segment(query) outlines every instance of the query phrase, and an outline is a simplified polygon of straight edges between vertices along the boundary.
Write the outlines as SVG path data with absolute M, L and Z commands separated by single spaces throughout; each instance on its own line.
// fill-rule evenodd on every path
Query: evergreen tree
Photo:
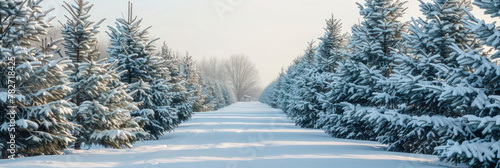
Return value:
M 233 101 L 236 99 L 234 95 L 232 95 L 228 88 L 226 84 L 223 83 L 221 84 L 220 85 L 222 92 L 224 100 L 224 104 L 226 104 L 223 106 L 227 106 L 232 104 L 236 101 Z
M 77 106 L 73 120 L 83 128 L 73 133 L 77 138 L 74 145 L 75 149 L 81 149 L 82 142 L 88 145 L 96 144 L 116 148 L 130 147 L 135 141 L 144 139 L 146 135 L 137 122 L 142 123 L 139 119 L 130 117 L 130 111 L 136 110 L 137 103 L 131 102 L 131 98 L 125 90 L 124 84 L 119 82 L 117 73 L 115 68 L 111 67 L 111 64 L 102 64 L 93 60 L 98 58 L 99 52 L 97 48 L 97 36 L 99 25 L 104 19 L 96 24 L 88 20 L 90 16 L 89 12 L 93 5 L 86 1 L 81 0 L 75 1 L 76 5 L 65 4 L 64 8 L 69 12 L 71 17 L 67 17 L 68 21 L 63 27 L 62 33 L 65 38 L 66 55 L 72 60 L 75 65 L 75 73 L 71 77 L 73 92 L 69 97 L 74 101 Z
M 171 107 L 172 107 L 177 110 L 177 115 L 179 120 L 182 121 L 187 121 L 191 118 L 193 114 L 192 107 L 191 93 L 186 89 L 184 85 L 174 84 L 176 85 L 171 86 L 171 88 L 169 91 L 170 96 L 172 100 L 171 103 Z
M 192 112 L 200 112 L 205 109 L 203 105 L 204 101 L 204 95 L 200 83 L 201 78 L 199 73 L 194 66 L 195 63 L 191 56 L 188 58 L 185 57 L 181 59 L 169 49 L 165 42 L 161 50 L 161 54 L 165 62 L 165 66 L 169 69 L 170 73 L 169 82 L 176 86 L 172 88 L 177 90 L 170 90 L 173 92 L 179 92 L 177 94 L 179 98 L 184 97 L 178 100 L 179 106 L 185 109 L 181 114 L 183 119 L 188 120 L 192 114 Z M 187 108 L 189 103 L 193 104 L 191 108 Z
M 214 111 L 217 104 L 217 100 L 215 96 L 215 90 L 212 79 L 210 79 L 206 77 L 202 77 L 202 90 L 205 97 L 203 106 L 206 108 L 202 111 Z
M 271 102 L 270 105 L 275 108 L 281 108 L 281 101 L 285 96 L 285 90 L 284 86 L 286 82 L 287 75 L 285 73 L 283 69 L 282 69 L 281 73 L 280 73 L 276 82 L 275 90 L 273 95 L 275 96 L 271 98 Z
M 322 89 L 322 85 L 321 81 L 317 80 L 318 74 L 314 71 L 313 67 L 316 62 L 314 62 L 316 50 L 313 45 L 313 42 L 311 42 L 305 52 L 304 56 L 300 58 L 299 62 L 294 66 L 293 73 L 296 77 L 292 78 L 295 90 L 289 100 L 289 104 L 286 110 L 290 117 L 295 120 L 296 124 L 302 127 L 311 128 L 315 125 L 316 114 L 319 113 L 320 105 L 316 98 L 317 98 L 316 94 Z M 319 60 L 322 58 L 316 58 Z
M 275 98 L 277 95 L 278 90 L 279 92 L 279 86 L 277 80 L 278 79 L 276 79 L 264 89 L 260 97 L 259 98 L 259 102 L 261 102 L 269 105 L 274 108 L 277 108 L 275 107 L 276 102 Z M 278 78 L 279 80 L 279 77 Z
M 196 63 L 192 57 L 189 53 L 185 53 L 187 54 L 181 59 L 181 73 L 185 82 L 184 85 L 188 93 L 184 96 L 188 99 L 184 100 L 187 104 L 182 106 L 187 106 L 191 105 L 191 107 L 189 108 L 185 108 L 189 111 L 185 111 L 183 115 L 178 116 L 182 116 L 182 120 L 185 121 L 189 120 L 191 117 L 194 106 L 195 107 L 194 103 L 195 104 L 199 105 L 203 103 L 199 101 L 203 101 L 203 100 L 199 98 L 202 96 L 202 92 L 201 85 L 197 82 L 199 82 L 199 74 L 196 68 Z M 201 109 L 196 109 L 197 112 Z
M 94 5 L 87 1 L 81 0 L 77 0 L 74 5 L 71 5 L 66 2 L 65 1 L 63 6 L 70 15 L 71 16 L 65 16 L 67 20 L 66 24 L 62 24 L 62 33 L 65 40 L 64 44 L 66 56 L 70 58 L 75 65 L 79 63 L 89 62 L 92 59 L 97 60 L 99 56 L 99 50 L 96 50 L 97 42 L 97 35 L 100 31 L 99 30 L 100 24 L 106 19 L 103 19 L 96 23 L 88 20 L 91 16 L 89 13 L 93 6 Z
M 393 51 L 401 44 L 401 34 L 405 27 L 399 20 L 405 9 L 403 8 L 404 2 L 389 0 L 366 0 L 364 5 L 359 4 L 360 12 L 364 19 L 360 24 L 352 27 L 352 34 L 349 47 L 352 49 L 352 53 L 346 54 L 341 50 L 337 50 L 337 57 L 342 59 L 337 59 L 335 72 L 331 76 L 328 82 L 327 91 L 320 99 L 323 103 L 324 112 L 320 113 L 315 127 L 322 128 L 329 134 L 335 137 L 369 140 L 375 140 L 376 136 L 370 126 L 360 120 L 369 113 L 365 111 L 349 110 L 353 105 L 370 106 L 374 106 L 378 104 L 376 99 L 377 97 L 376 93 L 386 91 L 391 87 L 390 83 L 386 83 L 388 76 L 392 73 L 395 54 Z
M 108 26 L 111 31 L 107 32 L 111 39 L 111 45 L 108 50 L 110 57 L 109 63 L 115 60 L 119 61 L 117 66 L 121 67 L 119 71 L 127 71 L 120 76 L 120 81 L 131 84 L 142 80 L 146 82 L 150 82 L 157 78 L 161 77 L 165 69 L 160 65 L 164 62 L 153 53 L 155 50 L 155 46 L 151 44 L 158 40 L 158 39 L 149 40 L 148 30 L 152 27 L 141 30 L 140 27 L 142 20 L 133 15 L 132 4 L 129 2 L 128 18 L 120 18 L 116 19 L 116 28 Z
M 142 20 L 133 15 L 133 6 L 129 1 L 128 18 L 118 18 L 116 21 L 116 28 L 109 27 L 110 32 L 107 32 L 111 39 L 111 45 L 107 52 L 111 55 L 109 61 L 117 60 L 120 73 L 121 71 L 120 81 L 132 85 L 127 89 L 131 92 L 138 92 L 132 96 L 135 102 L 144 102 L 139 107 L 140 110 L 132 113 L 133 116 L 141 116 L 150 120 L 145 124 L 144 129 L 151 134 L 151 138 L 156 139 L 163 135 L 163 131 L 170 131 L 180 123 L 178 120 L 182 119 L 176 114 L 190 110 L 178 104 L 185 103 L 179 101 L 179 94 L 168 93 L 168 98 L 170 98 L 170 104 L 165 104 L 164 96 L 154 96 L 161 95 L 164 90 L 158 88 L 168 88 L 174 92 L 183 92 L 179 85 L 168 85 L 163 80 L 168 80 L 169 76 L 169 71 L 163 58 L 155 54 L 155 46 L 152 44 L 159 39 L 149 40 L 148 30 L 152 27 L 141 30 L 140 27 Z M 159 85 L 164 84 L 167 86 L 155 86 L 156 90 L 151 87 L 152 84 Z
M 312 95 L 314 104 L 316 104 L 316 108 L 313 113 L 309 114 L 312 118 L 311 127 L 321 128 L 322 124 L 317 122 L 320 112 L 331 112 L 334 107 L 334 101 L 328 99 L 328 95 L 333 87 L 328 85 L 334 82 L 336 69 L 338 68 L 340 62 L 347 57 L 345 52 L 346 44 L 348 38 L 348 34 L 342 34 L 342 25 L 338 19 L 335 19 L 332 15 L 332 19 L 327 20 L 327 26 L 325 29 L 325 34 L 321 39 L 320 37 L 321 42 L 316 50 L 319 51 L 314 56 L 315 62 L 314 60 L 313 73 L 315 74 L 305 75 L 313 78 L 317 82 L 309 82 L 316 85 L 312 87 L 315 93 Z
M 215 109 L 216 110 L 220 109 L 224 107 L 225 107 L 226 103 L 221 86 L 218 81 L 215 81 L 214 84 L 215 92 L 214 96 L 216 97 L 217 103 Z
M 402 6 L 407 2 L 403 2 L 391 0 L 366 0 L 365 5 L 358 4 L 360 10 L 360 14 L 365 20 L 358 26 L 354 26 L 350 46 L 354 50 L 352 55 L 350 58 L 355 61 L 361 62 L 369 67 L 378 67 L 384 76 L 388 76 L 392 70 L 391 64 L 394 59 L 394 53 L 391 52 L 393 47 L 395 47 L 401 40 L 401 34 L 404 28 L 404 24 L 399 21 L 399 19 L 403 14 L 405 10 Z
M 0 129 L 0 149 L 2 153 L 1 158 L 10 158 L 24 156 L 61 154 L 64 149 L 76 139 L 70 134 L 75 128 L 74 124 L 68 121 L 67 116 L 71 116 L 74 105 L 64 99 L 71 91 L 68 75 L 73 72 L 69 69 L 72 65 L 67 58 L 55 59 L 52 54 L 57 48 L 56 43 L 61 40 L 53 41 L 43 37 L 51 26 L 50 22 L 53 18 L 46 19 L 47 14 L 54 9 L 44 11 L 40 5 L 41 1 L 25 0 L 26 1 L 4 0 L 0 8 L 1 13 L 0 18 L 2 22 L 0 28 L 0 47 L 1 51 L 0 58 L 0 71 L 4 73 L 0 74 L 0 121 L 2 129 Z M 35 41 L 42 42 L 42 46 L 38 49 L 30 45 Z M 15 144 L 9 144 L 11 137 L 15 138 Z
M 76 76 L 79 72 L 79 65 L 82 63 L 87 63 L 91 60 L 97 60 L 100 53 L 97 47 L 97 34 L 99 33 L 99 29 L 100 25 L 105 19 L 103 19 L 96 23 L 89 21 L 90 15 L 90 11 L 94 5 L 86 1 L 82 0 L 77 0 L 75 5 L 71 5 L 66 2 L 63 6 L 70 15 L 69 17 L 65 16 L 67 20 L 66 24 L 63 24 L 62 32 L 65 42 L 63 45 L 65 48 L 66 56 L 72 61 L 75 66 L 74 70 L 75 74 L 70 75 L 70 81 L 75 82 L 79 82 Z M 78 106 L 86 99 L 81 97 L 81 92 L 85 92 L 79 89 L 84 87 L 75 86 L 73 92 L 69 97 L 72 98 L 73 102 Z
M 393 73 L 394 61 L 396 53 L 393 51 L 398 49 L 401 45 L 402 41 L 401 34 L 406 30 L 405 23 L 400 22 L 399 20 L 406 9 L 402 7 L 406 2 L 390 0 L 367 0 L 364 6 L 359 3 L 360 13 L 364 20 L 360 25 L 353 26 L 350 47 L 353 51 L 349 57 L 353 62 L 346 64 L 360 73 L 362 71 L 367 72 L 363 76 L 367 78 L 364 84 L 356 83 L 363 81 L 354 79 L 353 81 L 347 82 L 344 88 L 336 90 L 350 91 L 352 93 L 330 93 L 344 96 L 344 98 L 340 97 L 336 97 L 333 101 L 344 101 L 346 95 L 353 94 L 350 98 L 349 102 L 356 104 L 393 107 L 398 104 L 393 100 L 396 96 L 391 92 L 394 88 L 394 83 L 386 78 Z M 341 83 L 348 80 L 343 79 L 339 79 Z M 342 72 L 338 73 L 347 75 L 349 74 Z M 354 95 L 352 92 L 352 89 L 356 90 Z M 348 75 L 344 77 L 350 78 Z M 358 62 L 363 64 L 362 66 Z
M 164 65 L 163 65 L 169 72 L 164 75 L 163 78 L 166 79 L 170 78 L 170 83 L 178 83 L 182 81 L 182 76 L 180 70 L 180 61 L 177 55 L 170 49 L 166 43 L 167 42 L 164 42 L 159 53 L 159 54 L 163 61 Z
M 200 76 L 198 84 L 199 82 L 201 85 L 202 96 L 198 97 L 203 100 L 199 101 L 195 101 L 193 105 L 193 109 L 195 109 L 196 109 L 196 112 L 200 112 L 209 111 L 213 110 L 213 107 L 211 107 L 211 103 L 206 101 L 210 101 L 208 85 L 206 83 L 207 77 L 205 76 Z M 197 103 L 200 102 L 204 102 L 200 104 Z M 207 106 L 208 105 L 210 106 Z
M 193 112 L 202 112 L 206 107 L 203 105 L 205 102 L 206 95 L 204 95 L 202 86 L 201 81 L 202 81 L 201 75 L 199 72 L 195 72 L 198 73 L 197 87 L 194 93 L 193 92 L 194 97 L 191 98 L 195 99 L 193 101 L 193 107 L 192 105 Z
M 472 46 L 454 45 L 452 48 L 457 54 L 456 60 L 460 67 L 453 69 L 449 82 L 441 95 L 441 99 L 450 101 L 455 100 L 460 100 L 460 102 L 454 101 L 452 107 L 473 115 L 464 116 L 464 122 L 468 124 L 475 132 L 475 136 L 471 138 L 452 139 L 447 141 L 446 144 L 436 148 L 441 160 L 444 160 L 457 163 L 465 163 L 473 167 L 500 167 L 499 147 L 500 141 L 500 128 L 497 119 L 500 113 L 500 89 L 499 84 L 500 66 L 492 59 L 498 59 L 499 52 L 497 51 L 491 55 L 487 52 L 483 52 L 482 49 L 476 49 Z M 480 43 L 493 48 L 498 49 L 499 45 L 498 30 L 494 23 L 490 24 L 486 24 L 484 20 L 476 19 L 472 14 L 468 13 L 472 18 L 466 21 L 466 27 L 476 33 L 476 38 L 480 39 Z M 499 2 L 492 1 L 477 0 L 473 3 L 485 10 L 485 14 L 489 14 L 493 17 L 498 17 L 500 11 Z M 468 155 L 472 153 L 475 155 Z
M 142 81 L 133 84 L 129 90 L 135 90 L 134 98 L 137 98 L 134 100 L 144 102 L 140 107 L 144 108 L 141 110 L 132 111 L 132 116 L 142 117 L 148 119 L 148 122 L 144 123 L 143 129 L 150 133 L 150 139 L 158 139 L 163 136 L 165 132 L 171 132 L 181 123 L 177 116 L 178 110 L 174 108 L 172 102 L 174 98 L 171 92 L 173 85 L 169 84 L 166 80 L 159 80 L 161 79 L 153 81 L 150 85 Z
M 406 52 L 399 52 L 396 60 L 397 66 L 389 80 L 393 84 L 389 96 L 395 100 L 394 106 L 388 107 L 398 109 L 397 113 L 413 115 L 425 115 L 432 116 L 428 119 L 439 121 L 442 116 L 453 117 L 460 117 L 470 112 L 468 103 L 469 99 L 467 95 L 471 93 L 459 82 L 463 81 L 459 76 L 467 73 L 468 69 L 462 69 L 458 60 L 459 52 L 452 48 L 457 47 L 461 48 L 469 46 L 473 48 L 477 47 L 473 39 L 474 34 L 471 30 L 465 27 L 463 21 L 470 19 L 466 9 L 471 9 L 470 1 L 441 1 L 437 0 L 432 3 L 422 3 L 420 7 L 427 20 L 420 19 L 414 20 L 409 29 L 411 34 L 405 36 L 411 49 Z M 434 148 L 448 140 L 463 140 L 466 136 L 458 136 L 456 132 L 450 131 L 453 127 L 437 124 L 432 127 L 428 125 L 413 124 L 403 126 L 395 133 L 391 131 L 379 134 L 378 141 L 390 145 L 388 150 L 420 153 L 434 153 Z M 380 95 L 379 99 L 385 98 L 384 93 L 374 93 Z M 390 124 L 399 125 L 394 123 Z
M 78 82 L 74 84 L 78 89 L 82 89 L 81 96 L 82 103 L 77 109 L 75 114 L 74 121 L 82 126 L 83 130 L 77 132 L 76 135 L 79 138 L 75 144 L 75 149 L 80 149 L 81 141 L 88 145 L 101 145 L 105 147 L 120 148 L 131 147 L 134 142 L 145 139 L 148 135 L 142 128 L 143 123 L 147 121 L 145 118 L 130 117 L 130 112 L 139 110 L 137 106 L 141 103 L 133 101 L 132 95 L 138 93 L 134 92 L 128 92 L 125 84 L 119 81 L 119 74 L 113 64 L 108 63 L 102 64 L 94 62 L 91 58 L 90 63 L 81 63 L 79 69 L 79 73 L 75 75 Z
M 341 20 L 337 19 L 333 17 L 327 20 L 326 19 L 326 24 L 325 33 L 323 37 L 319 38 L 320 42 L 319 46 L 314 50 L 307 49 L 306 54 L 313 56 L 314 61 L 308 61 L 315 64 L 315 68 L 314 66 L 316 72 L 321 74 L 324 73 L 333 73 L 338 65 L 337 62 L 343 59 L 341 55 L 342 50 L 341 49 L 345 48 L 345 42 L 347 39 L 347 34 L 342 34 L 342 25 Z M 308 46 L 311 47 L 311 44 Z
M 446 1 L 436 0 L 432 3 L 423 3 L 420 5 L 422 13 L 426 16 L 427 22 L 422 19 L 414 20 L 411 26 L 409 35 L 405 36 L 411 48 L 409 55 L 402 53 L 398 57 L 397 61 L 399 65 L 396 71 L 399 71 L 392 77 L 396 84 L 396 92 L 404 99 L 400 101 L 405 107 L 403 113 L 420 115 L 425 114 L 429 115 L 434 114 L 456 117 L 466 114 L 464 110 L 456 109 L 451 105 L 464 100 L 459 99 L 455 100 L 447 100 L 441 99 L 441 94 L 447 85 L 454 85 L 450 73 L 455 68 L 461 67 L 457 61 L 458 54 L 451 48 L 455 45 L 461 48 L 469 46 L 476 48 L 473 37 L 474 33 L 464 26 L 463 20 L 468 20 L 469 16 L 466 10 L 472 8 L 471 4 L 467 1 L 450 0 Z M 448 82 L 442 82 L 444 78 Z

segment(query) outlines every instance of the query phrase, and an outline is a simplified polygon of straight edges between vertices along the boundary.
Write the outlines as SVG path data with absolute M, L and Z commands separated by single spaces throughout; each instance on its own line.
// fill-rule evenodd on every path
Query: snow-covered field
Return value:
M 299 168 L 310 167 L 314 168 L 329 167 L 340 168 L 344 167 L 355 168 L 362 167 L 379 168 L 410 168 L 443 167 L 444 163 L 439 162 L 436 156 L 389 152 L 384 150 L 385 146 L 374 142 L 337 139 L 328 136 L 322 130 L 304 129 L 295 126 L 281 111 L 257 102 L 238 103 L 218 111 L 214 112 L 197 113 L 191 121 L 184 123 L 172 133 L 169 134 L 157 141 L 149 141 L 136 143 L 134 148 L 120 150 L 95 148 L 80 151 L 66 150 L 67 155 L 30 157 L 14 160 L 0 160 L 0 167 L 123 167 L 140 168 L 144 167 L 191 168 L 275 168 L 279 167 L 292 168 Z

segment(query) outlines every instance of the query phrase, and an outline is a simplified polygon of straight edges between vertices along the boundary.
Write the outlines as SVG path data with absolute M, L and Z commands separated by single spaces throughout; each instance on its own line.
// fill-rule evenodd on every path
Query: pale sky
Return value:
M 358 23 L 359 17 L 359 10 L 355 2 L 364 3 L 364 0 L 131 0 L 134 4 L 134 14 L 144 19 L 141 27 L 153 26 L 150 32 L 151 37 L 159 37 L 161 42 L 156 42 L 157 46 L 161 45 L 162 41 L 166 41 L 171 48 L 182 53 L 187 51 L 198 60 L 207 57 L 227 58 L 234 54 L 244 54 L 250 57 L 260 72 L 261 80 L 261 86 L 264 87 L 277 77 L 282 67 L 287 67 L 293 59 L 302 54 L 308 42 L 322 36 L 324 32 L 325 20 L 333 15 L 342 20 L 345 32 L 349 32 L 352 25 Z M 89 0 L 95 5 L 91 13 L 91 20 L 97 21 L 103 18 L 108 18 L 101 28 L 101 32 L 108 31 L 107 25 L 113 26 L 116 18 L 126 15 L 128 0 Z M 45 6 L 57 8 L 51 15 L 57 15 L 57 19 L 64 23 L 66 18 L 62 17 L 68 13 L 61 7 L 63 0 L 45 0 Z M 418 0 L 411 0 L 406 6 L 408 8 L 404 20 L 420 16 Z M 478 18 L 482 10 L 476 8 L 473 12 Z M 65 0 L 71 4 L 74 0 Z

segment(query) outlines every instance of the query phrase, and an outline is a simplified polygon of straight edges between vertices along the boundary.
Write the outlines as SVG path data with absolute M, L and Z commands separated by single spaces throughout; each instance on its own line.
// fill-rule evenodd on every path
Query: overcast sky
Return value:
M 172 48 L 182 53 L 187 51 L 199 61 L 204 57 L 213 57 L 226 58 L 234 54 L 244 54 L 250 57 L 260 72 L 261 84 L 264 87 L 277 77 L 282 67 L 287 67 L 295 57 L 301 55 L 308 42 L 322 36 L 324 32 L 325 20 L 333 14 L 344 23 L 344 31 L 349 32 L 352 25 L 359 22 L 359 10 L 355 2 L 364 2 L 364 0 L 131 0 L 134 4 L 134 14 L 144 19 L 141 27 L 153 26 L 150 32 L 152 37 L 158 37 Z M 107 25 L 113 26 L 116 18 L 126 14 L 128 0 L 89 0 L 95 5 L 92 11 L 92 20 L 96 21 L 102 18 L 108 18 L 100 30 L 103 32 L 108 30 Z M 61 7 L 63 0 L 45 0 L 44 5 L 48 7 L 55 7 L 56 9 L 53 14 L 57 15 L 56 20 L 60 20 L 64 23 L 64 14 L 68 13 Z M 418 5 L 421 4 L 416 0 L 411 0 L 407 5 L 408 9 L 404 19 L 408 21 L 411 16 L 420 16 Z M 474 14 L 483 13 L 480 9 L 475 8 Z M 72 4 L 72 0 L 66 0 Z

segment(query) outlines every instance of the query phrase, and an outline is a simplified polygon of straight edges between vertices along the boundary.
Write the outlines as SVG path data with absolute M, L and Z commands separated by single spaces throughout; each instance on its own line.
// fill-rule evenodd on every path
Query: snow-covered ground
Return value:
M 95 148 L 80 151 L 66 150 L 67 155 L 30 157 L 14 160 L 0 160 L 0 167 L 123 167 L 140 168 L 144 167 L 191 168 L 275 168 L 279 167 L 292 168 L 298 168 L 311 167 L 316 168 L 331 167 L 340 168 L 344 167 L 355 168 L 364 167 L 377 168 L 415 168 L 442 167 L 436 156 L 389 152 L 384 150 L 385 146 L 374 142 L 337 139 L 328 136 L 321 130 L 297 128 L 281 111 L 257 102 L 250 103 L 238 103 L 218 111 L 214 112 L 197 113 L 191 121 L 184 123 L 175 131 L 156 141 L 149 141 L 136 143 L 134 148 L 120 150 Z

